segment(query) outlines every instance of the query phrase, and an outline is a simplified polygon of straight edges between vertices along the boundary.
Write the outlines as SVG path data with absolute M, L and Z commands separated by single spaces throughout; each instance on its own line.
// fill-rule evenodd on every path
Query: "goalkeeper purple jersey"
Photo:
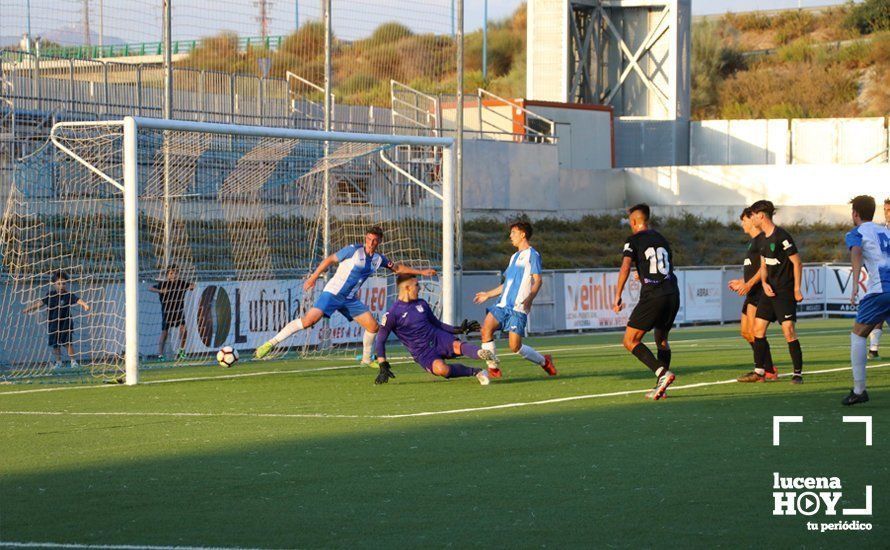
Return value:
M 380 323 L 381 327 L 376 340 L 376 356 L 381 357 L 386 357 L 385 345 L 389 334 L 393 332 L 414 358 L 422 356 L 431 348 L 435 348 L 439 343 L 440 339 L 447 338 L 454 339 L 453 327 L 442 322 L 436 317 L 428 303 L 421 298 L 413 301 L 407 302 L 396 300 L 384 315 Z

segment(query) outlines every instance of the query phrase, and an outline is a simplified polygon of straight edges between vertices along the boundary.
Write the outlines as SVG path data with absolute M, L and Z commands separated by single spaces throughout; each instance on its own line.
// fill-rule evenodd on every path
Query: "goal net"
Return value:
M 367 227 L 379 224 L 386 234 L 379 251 L 395 262 L 438 271 L 437 277 L 421 278 L 422 295 L 449 321 L 452 314 L 453 232 L 450 139 L 352 134 L 129 118 L 123 121 L 57 124 L 52 131 L 52 146 L 21 163 L 0 223 L 0 317 L 9 321 L 0 325 L 0 376 L 4 379 L 118 379 L 126 372 L 127 383 L 136 383 L 138 368 L 214 364 L 218 348 L 232 345 L 244 359 L 291 320 L 308 310 L 322 291 L 324 280 L 304 293 L 303 282 L 324 257 L 350 244 L 363 243 Z M 273 358 L 289 353 L 327 357 L 352 356 L 361 344 L 362 328 L 337 313 L 279 345 Z M 394 297 L 395 280 L 383 269 L 363 284 L 359 297 L 378 318 Z

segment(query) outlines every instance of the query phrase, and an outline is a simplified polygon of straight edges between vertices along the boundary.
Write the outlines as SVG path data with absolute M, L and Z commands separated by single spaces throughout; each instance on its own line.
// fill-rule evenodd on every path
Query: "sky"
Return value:
M 334 33 L 341 38 L 352 39 L 365 37 L 380 23 L 397 19 L 409 26 L 416 32 L 441 34 L 451 32 L 451 5 L 454 0 L 333 0 Z M 259 36 L 258 9 L 259 0 L 172 0 L 174 25 L 173 34 L 176 40 L 194 39 L 215 34 L 223 30 L 232 30 L 243 36 Z M 29 5 L 32 34 L 48 36 L 60 29 L 66 29 L 73 40 L 80 40 L 84 0 L 0 0 L 0 37 L 19 37 L 25 32 Z M 103 35 L 129 43 L 160 41 L 162 0 L 88 0 L 90 8 L 91 35 L 97 36 L 100 6 L 103 10 Z M 292 32 L 297 12 L 301 22 L 320 18 L 321 0 L 267 0 L 269 19 L 268 35 L 284 35 Z M 693 15 L 796 7 L 799 0 L 693 0 Z M 482 27 L 484 0 L 465 0 L 465 29 L 469 32 Z M 489 19 L 496 20 L 509 17 L 524 0 L 488 0 Z M 800 5 L 806 7 L 840 3 L 844 0 L 800 0 Z

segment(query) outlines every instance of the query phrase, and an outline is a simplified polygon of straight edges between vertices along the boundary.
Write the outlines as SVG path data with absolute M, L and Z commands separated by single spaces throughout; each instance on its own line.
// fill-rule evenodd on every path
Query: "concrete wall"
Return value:
M 689 155 L 689 120 L 653 120 L 623 117 L 615 117 L 615 145 L 616 167 L 688 165 Z
M 783 119 L 764 120 L 721 120 L 695 121 L 690 124 L 690 165 L 728 165 L 751 164 L 755 165 L 776 164 L 788 164 L 790 131 L 788 121 Z
M 509 216 L 517 212 L 526 212 L 535 217 L 579 218 L 588 214 L 619 210 L 635 202 L 646 202 L 659 208 L 662 215 L 687 212 L 728 222 L 735 221 L 741 208 L 762 197 L 782 206 L 783 223 L 820 220 L 828 222 L 846 222 L 849 217 L 848 199 L 857 194 L 870 194 L 881 200 L 890 193 L 890 164 L 832 165 L 792 165 L 674 166 L 595 170 L 560 168 L 557 147 L 549 145 L 478 141 L 467 141 L 465 149 L 464 204 L 467 217 L 484 215 Z
M 796 164 L 815 164 L 826 163 L 855 164 L 869 162 L 887 162 L 887 133 L 884 117 L 875 118 L 841 119 L 796 119 L 791 121 L 791 131 L 792 139 L 791 146 L 792 162 Z
M 555 122 L 558 141 L 560 167 L 576 169 L 608 169 L 613 167 L 613 144 L 612 115 L 610 111 L 532 104 L 527 107 L 530 111 Z
M 560 168 L 558 147 L 554 145 L 483 141 L 465 141 L 464 160 L 464 206 L 468 216 L 481 215 L 510 215 L 516 212 L 527 212 L 531 215 L 566 217 L 580 217 L 594 210 L 622 208 L 625 202 L 625 177 L 621 170 L 599 170 Z
M 888 139 L 887 120 L 883 117 L 868 118 L 736 120 L 716 120 L 690 122 L 690 153 L 689 164 L 693 165 L 832 164 L 888 163 Z M 641 131 L 625 122 L 624 139 L 618 140 L 616 153 L 622 166 L 672 165 L 665 161 L 668 157 L 639 144 Z M 661 144 L 664 149 L 670 144 Z
M 696 213 L 729 222 L 736 220 L 740 208 L 759 199 L 768 199 L 779 205 L 799 208 L 784 208 L 783 223 L 820 220 L 828 222 L 843 222 L 849 220 L 849 198 L 859 194 L 869 194 L 881 199 L 890 192 L 890 164 L 869 165 L 797 165 L 775 166 L 699 166 L 626 169 L 626 199 L 628 203 L 643 202 Z

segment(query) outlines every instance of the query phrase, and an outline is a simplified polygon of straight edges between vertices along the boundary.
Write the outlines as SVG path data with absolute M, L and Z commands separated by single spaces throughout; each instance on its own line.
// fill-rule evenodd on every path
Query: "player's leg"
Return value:
M 188 334 L 187 328 L 183 318 L 181 319 L 178 327 L 179 335 L 179 340 L 178 359 L 185 359 L 185 352 Z
M 647 331 L 627 325 L 622 343 L 625 348 L 635 357 L 655 374 L 659 378 L 667 371 L 667 367 L 661 363 L 646 345 L 642 341 Z
M 857 309 L 856 319 L 851 334 L 851 364 L 853 373 L 854 387 L 848 396 L 843 399 L 842 404 L 849 405 L 867 402 L 869 398 L 866 389 L 867 338 L 875 329 L 879 327 L 890 318 L 890 293 L 867 295 L 861 300 Z
M 795 384 L 799 384 L 803 382 L 802 372 L 803 364 L 803 356 L 801 347 L 796 330 L 796 313 L 797 305 L 796 301 L 791 293 L 783 293 L 777 295 L 774 300 L 774 305 L 776 317 L 781 320 L 781 327 L 788 346 L 790 356 L 792 360 L 793 372 L 791 382 Z
M 474 376 L 481 370 L 457 363 L 447 364 L 443 359 L 439 358 L 434 361 L 431 368 L 431 372 L 435 375 L 445 378 L 456 378 Z
M 867 402 L 869 399 L 866 389 L 866 365 L 868 353 L 867 339 L 870 333 L 879 325 L 871 324 L 863 324 L 855 321 L 850 337 L 851 339 L 850 353 L 851 357 L 851 363 L 854 386 L 850 393 L 842 400 L 842 404 L 846 406 Z
M 358 324 L 364 328 L 363 339 L 363 348 L 361 362 L 366 365 L 371 363 L 371 357 L 377 333 L 379 330 L 379 324 L 371 313 L 367 310 L 362 313 L 353 317 Z
M 882 330 L 884 323 L 880 323 L 870 332 L 869 336 L 868 357 L 873 358 L 879 358 L 879 349 L 880 341 L 883 331 Z
M 502 374 L 499 365 L 494 338 L 494 332 L 500 328 L 502 323 L 499 317 L 507 318 L 502 308 L 490 308 L 484 319 L 480 330 L 481 334 L 481 345 L 482 349 L 489 352 L 494 358 L 487 361 L 488 372 L 491 377 L 500 378 Z
M 511 351 L 517 353 L 525 359 L 541 367 L 548 375 L 553 376 L 558 374 L 553 363 L 552 356 L 542 354 L 529 345 L 523 344 L 523 336 L 525 335 L 527 324 L 527 314 L 513 311 L 506 325 L 508 332 L 508 340 Z
M 57 327 L 51 323 L 47 323 L 48 337 L 48 346 L 51 350 L 54 359 L 50 366 L 53 369 L 57 369 L 61 367 L 61 352 L 58 340 L 59 336 Z
M 676 377 L 670 368 L 672 356 L 669 344 L 668 338 L 680 306 L 679 293 L 659 298 L 660 310 L 656 318 L 653 334 L 657 349 L 657 361 L 666 368 L 658 376 L 656 385 L 646 396 L 655 400 L 666 397 L 667 388 L 673 383 Z
M 78 362 L 77 362 L 74 348 L 70 338 L 66 346 L 66 351 L 68 355 L 70 363 L 71 368 L 78 368 L 79 366 Z
M 165 349 L 166 344 L 168 335 L 168 329 L 164 327 L 161 331 L 158 346 L 158 357 L 159 361 L 164 359 Z
M 61 361 L 62 359 L 60 346 L 56 345 L 51 347 L 51 349 L 54 357 L 54 361 L 53 368 L 60 368 L 62 364 Z
M 802 375 L 803 361 L 802 349 L 797 335 L 794 321 L 784 321 L 781 326 L 784 336 L 788 345 L 789 353 L 791 357 L 793 368 L 792 383 L 799 384 L 803 381 Z
M 771 364 L 771 353 L 769 344 L 766 335 L 769 324 L 777 319 L 774 307 L 774 298 L 764 295 L 759 298 L 756 310 L 753 328 L 754 341 L 753 350 L 754 361 L 755 365 L 754 376 L 749 379 L 744 379 L 740 378 L 739 381 L 748 382 L 763 381 L 765 378 L 767 359 Z
M 668 370 L 666 366 L 658 360 L 648 347 L 642 341 L 645 334 L 654 328 L 660 309 L 660 300 L 656 298 L 644 298 L 636 305 L 629 318 L 622 342 L 623 346 L 659 378 Z
M 257 348 L 254 355 L 258 359 L 265 357 L 274 347 L 298 331 L 306 329 L 317 323 L 325 314 L 323 310 L 317 307 L 312 307 L 302 318 L 298 318 L 288 323 L 271 339 Z
M 765 380 L 773 380 L 777 378 L 777 372 L 774 366 L 768 340 L 764 337 L 762 344 L 763 348 L 762 364 L 758 364 L 756 360 L 758 353 L 755 331 L 757 307 L 754 303 L 746 302 L 741 319 L 741 329 L 742 335 L 749 344 L 752 350 L 752 353 L 755 358 L 754 370 L 737 378 L 738 382 L 759 382 Z

